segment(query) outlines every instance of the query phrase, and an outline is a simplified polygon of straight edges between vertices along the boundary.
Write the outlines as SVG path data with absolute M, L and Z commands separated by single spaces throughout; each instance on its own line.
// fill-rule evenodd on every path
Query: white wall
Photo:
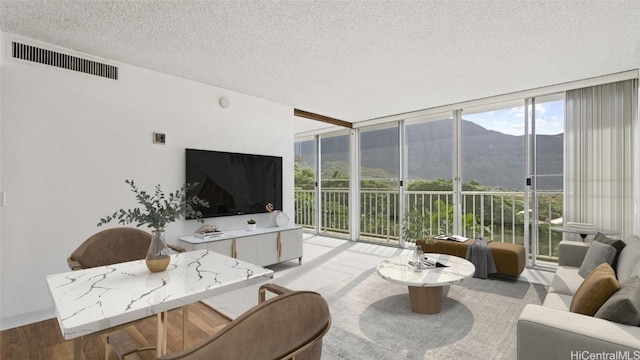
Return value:
M 66 258 L 85 238 L 102 229 L 95 226 L 100 218 L 118 209 L 138 206 L 124 179 L 135 179 L 139 186 L 150 189 L 160 183 L 166 191 L 173 191 L 185 182 L 184 148 L 192 148 L 283 156 L 284 183 L 283 210 L 293 215 L 293 107 L 127 65 L 96 58 L 2 33 L 2 50 L 0 120 L 1 191 L 7 192 L 7 205 L 0 208 L 0 277 L 0 328 L 7 328 L 53 316 L 53 305 L 45 280 L 46 275 L 68 271 Z M 10 41 L 16 39 L 22 42 L 119 66 L 119 77 L 117 81 L 10 58 Z M 170 224 L 167 229 L 167 242 L 176 243 L 179 236 L 192 233 L 200 224 L 192 220 Z M 223 229 L 242 228 L 248 216 L 207 219 L 208 224 L 217 224 Z M 166 133 L 167 145 L 152 144 L 153 131 Z M 217 103 L 221 95 L 232 101 L 228 108 L 222 109 Z M 255 220 L 268 222 L 268 214 L 260 214 Z

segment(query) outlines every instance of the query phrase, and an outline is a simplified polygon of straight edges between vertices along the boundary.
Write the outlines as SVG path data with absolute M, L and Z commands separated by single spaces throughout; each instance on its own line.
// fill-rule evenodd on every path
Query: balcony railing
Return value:
M 479 236 L 495 241 L 524 244 L 524 192 L 475 191 L 462 191 L 463 230 L 461 235 L 472 238 Z M 399 219 L 399 191 L 380 189 L 370 189 L 360 191 L 360 238 L 391 243 L 398 243 L 400 228 Z M 434 234 L 453 234 L 453 191 L 406 191 L 405 208 L 421 212 L 430 216 L 429 233 Z M 538 243 L 536 256 L 538 260 L 557 262 L 557 246 L 562 237 L 561 233 L 548 231 L 551 219 L 558 218 L 562 208 L 562 192 L 539 192 L 537 196 L 538 208 Z M 347 189 L 323 189 L 321 193 L 321 209 L 319 229 L 324 233 L 349 234 L 349 195 Z M 315 219 L 315 190 L 295 190 L 295 222 L 309 228 L 316 228 Z

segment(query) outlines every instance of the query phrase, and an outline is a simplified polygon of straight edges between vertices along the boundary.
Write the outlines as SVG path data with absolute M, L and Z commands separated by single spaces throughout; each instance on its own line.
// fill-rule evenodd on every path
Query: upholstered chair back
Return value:
M 71 255 L 67 260 L 70 268 L 74 270 L 107 265 L 141 259 L 145 259 L 151 240 L 151 234 L 140 229 L 127 227 L 120 227 L 118 228 L 107 229 L 93 235 L 83 242 Z
M 294 291 L 272 298 L 259 304 L 228 324 L 205 342 L 183 352 L 168 354 L 160 358 L 165 360 L 172 359 L 206 360 L 213 359 L 219 360 L 258 359 L 262 360 L 277 359 L 319 360 L 321 356 L 322 344 L 322 338 L 330 327 L 331 319 L 327 303 L 318 293 L 306 291 Z

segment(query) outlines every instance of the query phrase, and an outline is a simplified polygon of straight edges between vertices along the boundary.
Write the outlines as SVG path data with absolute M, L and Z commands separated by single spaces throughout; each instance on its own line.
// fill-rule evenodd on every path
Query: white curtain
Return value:
M 638 230 L 635 225 L 637 217 L 634 213 L 634 183 L 640 181 L 637 176 L 640 156 L 636 151 L 638 147 L 638 79 L 625 81 L 568 91 L 566 95 L 565 134 L 565 191 L 564 214 L 565 222 L 591 223 L 602 229 L 616 230 L 622 233 L 619 237 L 624 238 Z

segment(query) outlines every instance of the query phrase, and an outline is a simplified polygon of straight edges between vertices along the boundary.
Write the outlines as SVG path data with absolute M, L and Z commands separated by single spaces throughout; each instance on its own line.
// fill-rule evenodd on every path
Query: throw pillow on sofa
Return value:
M 570 307 L 571 312 L 592 316 L 597 312 L 600 308 L 615 292 L 619 290 L 619 286 L 613 270 L 609 264 L 605 262 L 596 267 L 585 279 L 581 284 L 573 297 Z
M 621 253 L 623 249 L 626 245 L 624 241 L 620 240 L 611 239 L 605 235 L 598 232 L 593 240 L 599 242 L 613 246 L 616 250 L 616 253 L 612 263 L 611 264 L 615 272 L 617 270 L 617 266 L 618 258 Z
M 636 326 L 640 325 L 640 277 L 635 276 L 628 279 L 624 282 L 620 284 L 620 289 L 607 300 L 596 312 L 595 317 L 623 324 Z
M 620 284 L 620 290 L 613 294 L 599 309 L 594 316 L 619 323 L 636 326 L 640 325 L 640 277 L 634 276 Z
M 616 254 L 616 250 L 613 246 L 599 242 L 592 241 L 581 265 L 578 272 L 585 279 L 595 268 L 601 264 L 606 262 L 610 265 L 612 264 Z
M 624 239 L 626 245 L 618 259 L 618 265 L 616 269 L 616 275 L 620 283 L 635 275 L 639 275 L 634 270 L 637 265 L 640 261 L 640 237 L 633 235 Z

